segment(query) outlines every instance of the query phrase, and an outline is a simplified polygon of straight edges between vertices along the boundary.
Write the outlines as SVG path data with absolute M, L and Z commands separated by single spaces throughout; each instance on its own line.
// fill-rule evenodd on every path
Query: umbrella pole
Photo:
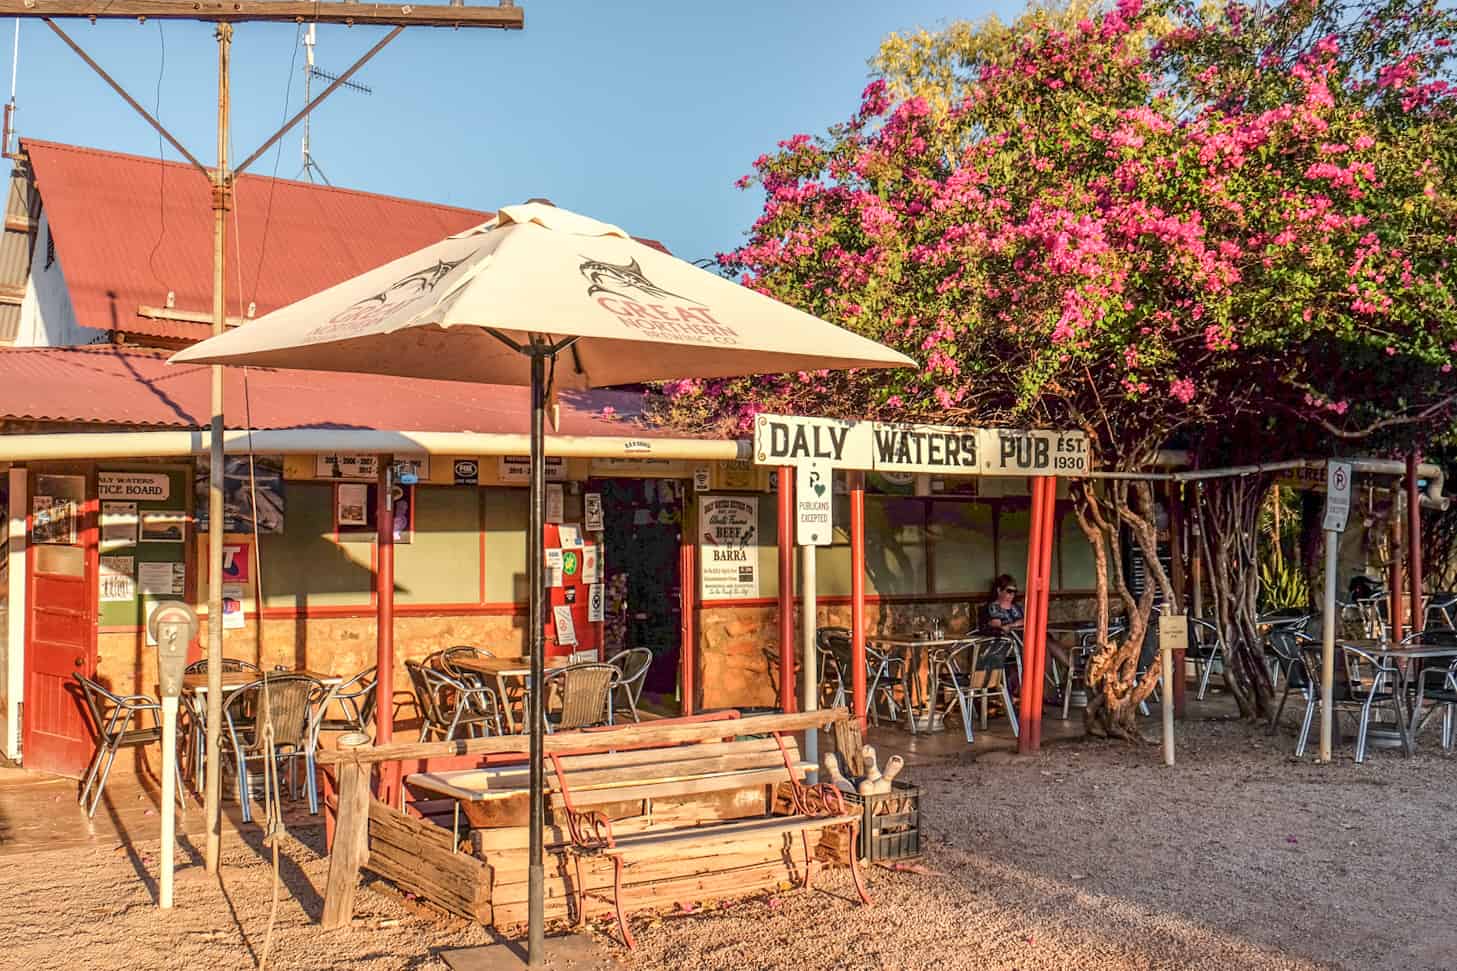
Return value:
M 530 686 L 527 715 L 530 727 L 530 797 L 528 899 L 528 967 L 541 967 L 544 963 L 544 873 L 543 869 L 544 827 L 543 701 L 544 657 L 544 591 L 542 574 L 545 490 L 544 433 L 546 349 L 538 343 L 527 349 L 531 357 L 530 483 L 527 574 L 530 582 L 529 617 Z

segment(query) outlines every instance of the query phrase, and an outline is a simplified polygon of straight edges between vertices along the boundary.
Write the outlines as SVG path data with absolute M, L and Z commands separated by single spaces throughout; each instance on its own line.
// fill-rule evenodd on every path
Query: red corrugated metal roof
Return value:
M 82 326 L 187 341 L 208 337 L 210 325 L 139 317 L 138 306 L 163 307 L 171 290 L 177 311 L 211 313 L 212 302 L 213 221 L 209 180 L 188 164 L 24 139 L 78 321 Z M 234 206 L 228 221 L 228 315 L 245 316 L 248 303 L 254 301 L 259 316 L 492 217 L 488 213 L 305 183 L 244 174 L 237 179 Z
M 209 367 L 166 364 L 166 352 L 109 346 L 79 348 L 29 348 L 0 350 L 0 418 L 199 429 L 207 424 L 210 411 Z M 382 430 L 527 434 L 528 430 L 528 391 L 524 388 L 340 373 L 247 369 L 247 396 L 253 427 L 264 429 L 315 427 Z M 643 395 L 625 390 L 561 393 L 559 434 L 646 437 L 673 434 L 638 422 Z M 227 425 L 244 427 L 244 369 L 226 367 L 224 371 Z
M 21 142 L 29 157 L 77 319 L 82 326 L 189 343 L 211 336 L 211 324 L 138 315 L 140 306 L 164 308 L 169 291 L 175 295 L 174 311 L 211 314 L 213 285 L 213 220 L 210 181 L 189 164 L 27 139 Z M 490 213 L 295 181 L 246 174 L 237 178 L 227 231 L 227 315 L 245 319 L 251 301 L 257 317 L 493 217 Z M 655 239 L 638 240 L 667 252 Z

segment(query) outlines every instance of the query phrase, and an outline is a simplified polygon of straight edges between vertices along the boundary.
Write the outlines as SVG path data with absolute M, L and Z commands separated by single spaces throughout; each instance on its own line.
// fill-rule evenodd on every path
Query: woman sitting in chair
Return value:
M 1010 574 L 1001 574 L 994 583 L 992 600 L 985 609 L 983 627 L 994 632 L 1022 632 L 1025 622 L 1024 610 L 1016 602 L 1018 591 L 1015 581 Z M 1048 635 L 1046 639 L 1047 650 L 1066 671 L 1071 665 L 1070 653 L 1065 646 Z

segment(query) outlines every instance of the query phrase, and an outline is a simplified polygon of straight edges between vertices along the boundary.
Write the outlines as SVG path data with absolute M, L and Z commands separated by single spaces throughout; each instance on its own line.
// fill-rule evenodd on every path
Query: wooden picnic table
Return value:
M 525 697 L 530 675 L 530 658 L 518 656 L 499 657 L 475 655 L 452 657 L 450 663 L 458 668 L 493 677 L 497 686 L 497 693 L 506 719 L 508 732 L 514 734 L 518 731 L 514 711 L 516 705 L 525 705 Z M 560 656 L 545 658 L 545 668 L 549 670 L 564 667 L 571 663 L 571 657 Z M 522 688 L 519 701 L 513 703 L 508 694 L 508 682 L 519 682 Z

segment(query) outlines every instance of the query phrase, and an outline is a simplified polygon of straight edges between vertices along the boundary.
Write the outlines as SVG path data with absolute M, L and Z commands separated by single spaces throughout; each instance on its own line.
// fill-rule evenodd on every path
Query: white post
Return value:
M 801 559 L 800 571 L 802 604 L 802 709 L 807 712 L 816 710 L 818 706 L 818 684 L 816 636 L 817 630 L 816 569 L 816 546 L 806 545 L 800 547 Z M 804 759 L 813 766 L 818 766 L 818 730 L 812 727 L 805 730 Z M 813 781 L 817 778 L 815 769 L 810 768 L 808 780 Z
M 159 885 L 159 906 L 164 909 L 170 909 L 173 905 L 173 891 L 177 776 L 176 753 L 178 697 L 164 695 L 161 700 L 162 718 L 161 814 L 162 818 Z
M 1331 761 L 1333 737 L 1333 686 L 1335 663 L 1335 645 L 1337 618 L 1336 602 L 1339 532 L 1328 529 L 1324 531 L 1325 545 L 1325 566 L 1322 635 L 1322 667 L 1320 679 L 1321 702 L 1318 762 L 1325 763 Z
M 27 468 L 12 466 L 9 470 L 9 517 L 7 630 L 0 630 L 0 636 L 5 642 L 6 692 L 6 707 L 3 713 L 4 737 L 0 748 L 11 760 L 20 760 L 23 755 L 20 748 L 21 731 L 20 706 L 24 699 L 25 677 L 26 585 L 27 581 L 26 558 L 28 538 L 26 531 L 26 511 L 29 505 Z
M 1174 687 L 1173 654 L 1172 645 L 1169 638 L 1160 636 L 1161 669 L 1163 674 L 1163 683 L 1161 692 L 1162 726 L 1162 743 L 1164 762 L 1166 766 L 1175 766 L 1174 711 Z

